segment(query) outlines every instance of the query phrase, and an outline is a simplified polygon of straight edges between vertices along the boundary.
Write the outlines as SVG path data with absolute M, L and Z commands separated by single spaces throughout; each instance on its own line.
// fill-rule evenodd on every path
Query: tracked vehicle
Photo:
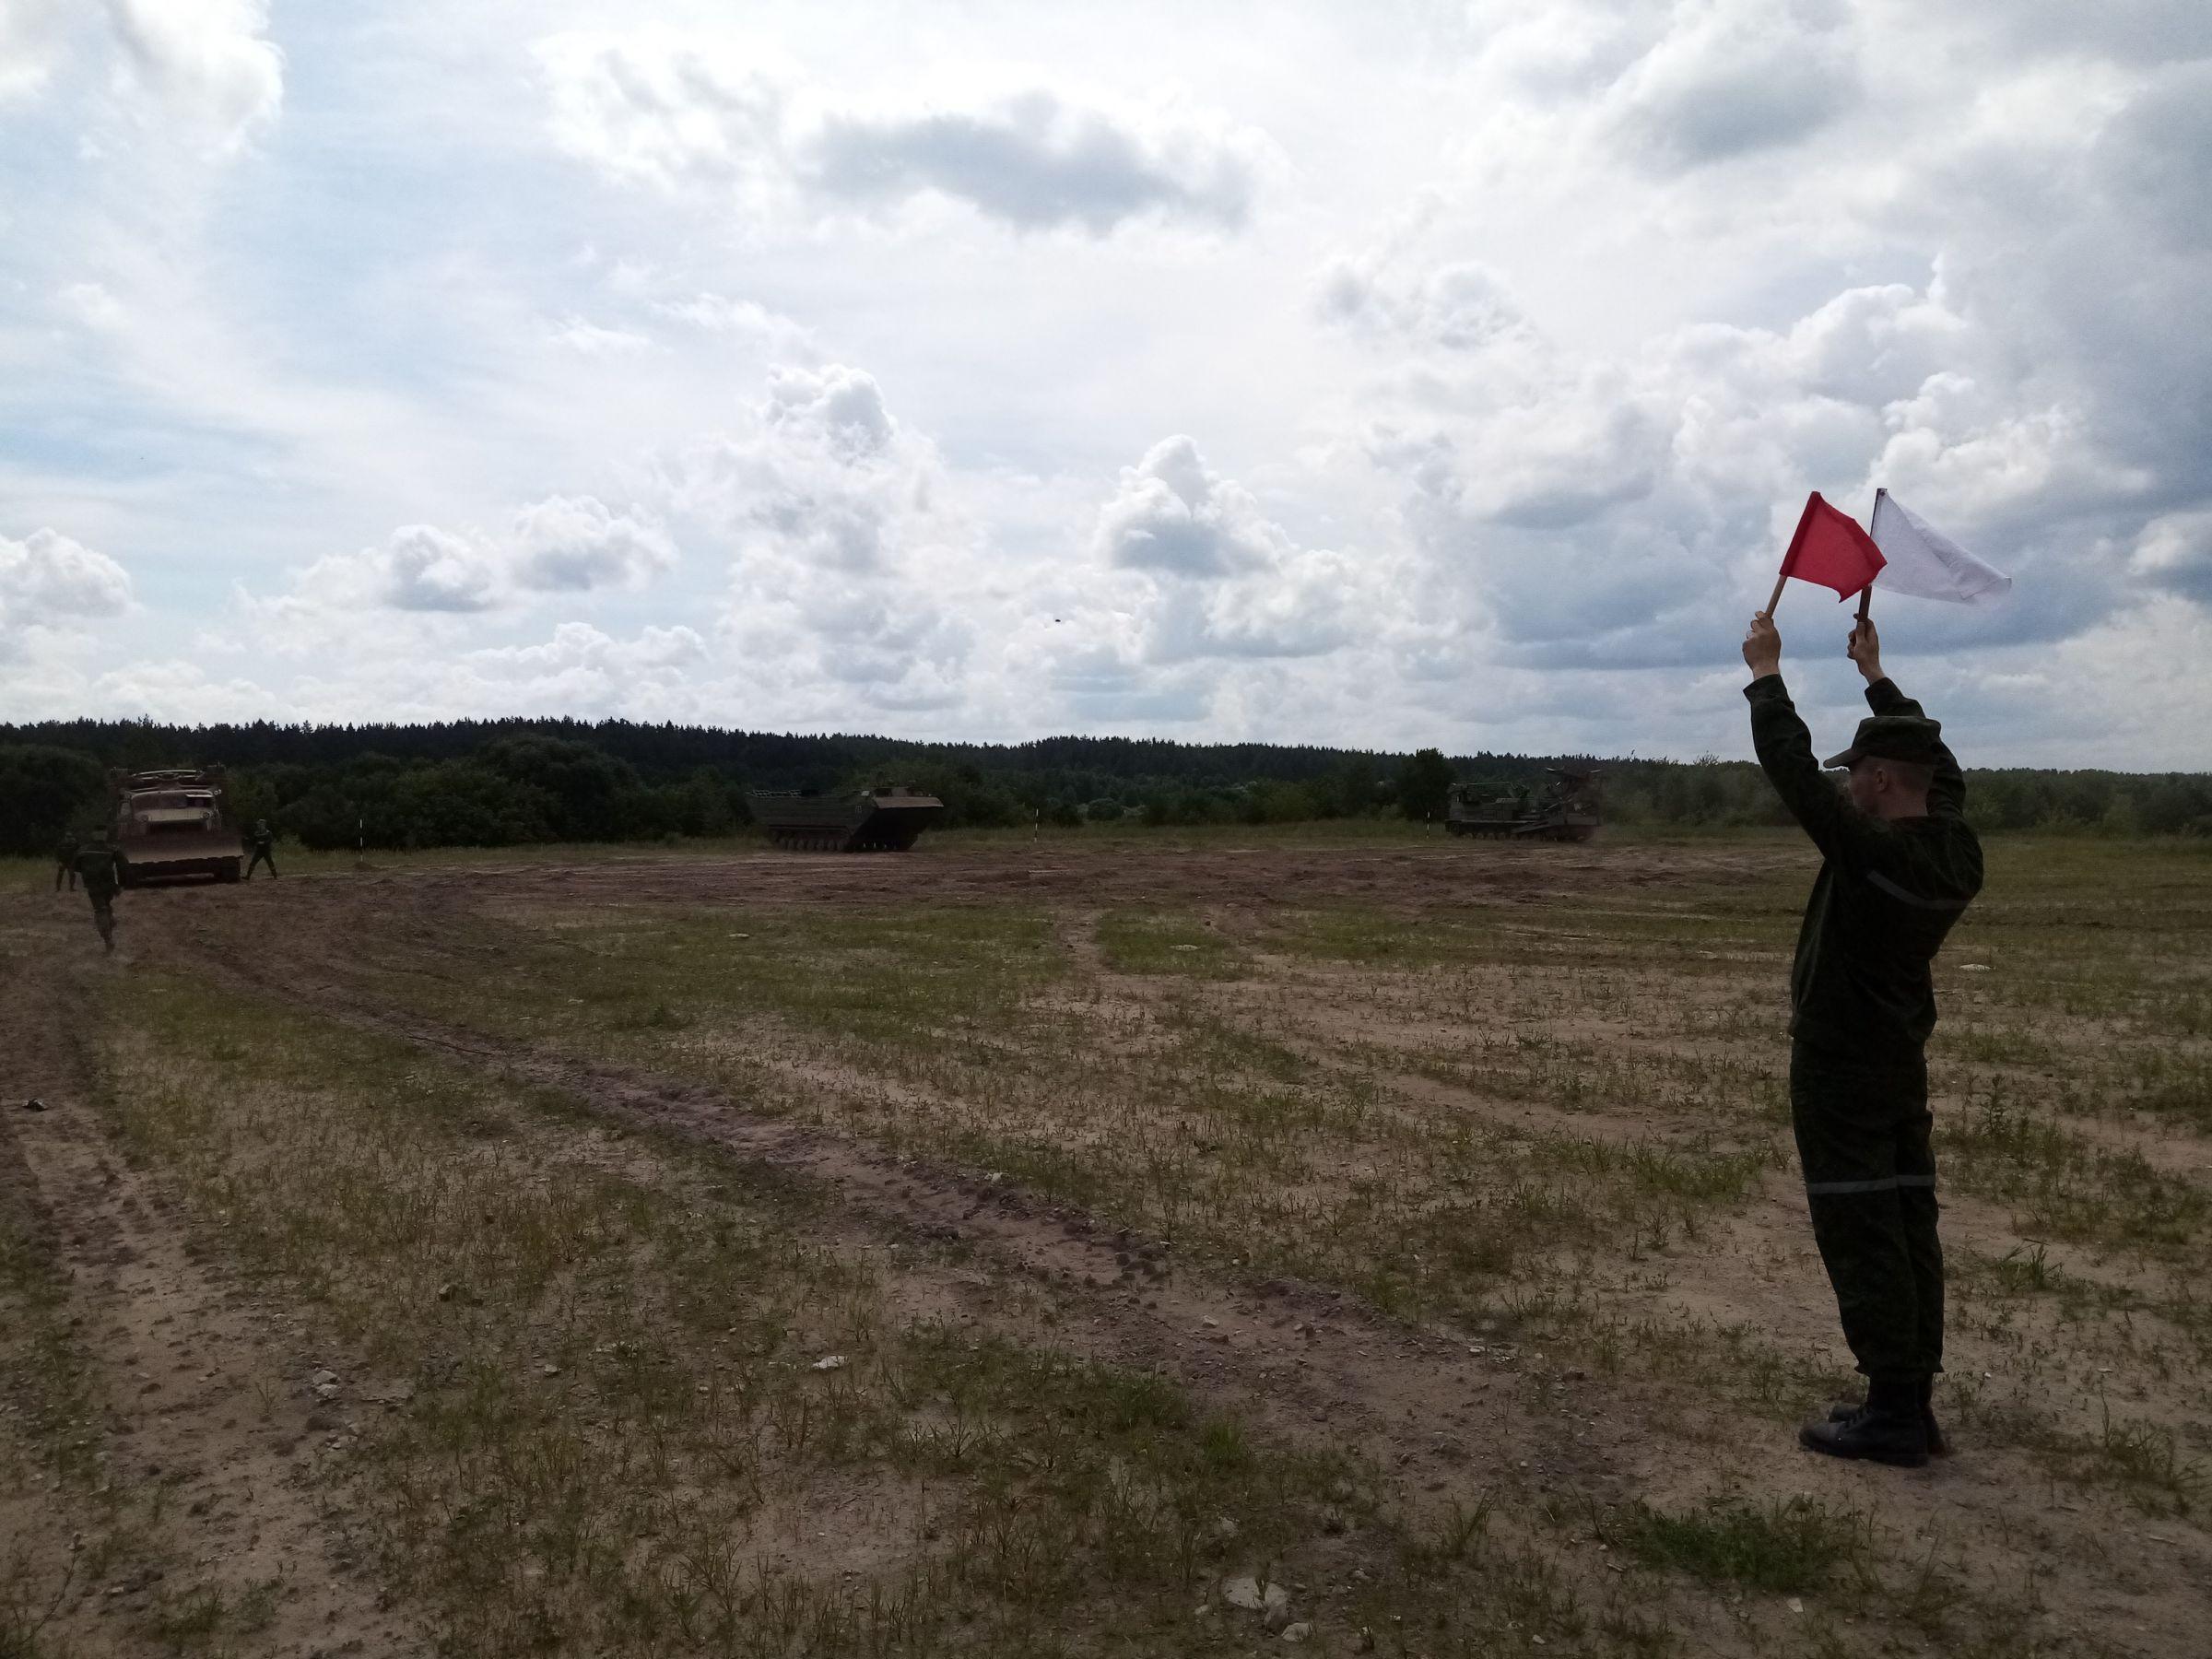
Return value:
M 242 837 L 231 815 L 221 767 L 110 771 L 111 832 L 121 855 L 124 886 L 200 875 L 229 883 L 239 879 L 244 858 Z
M 1587 841 L 1602 824 L 1602 800 L 1598 771 L 1547 767 L 1552 782 L 1532 799 L 1525 791 L 1500 796 L 1487 795 L 1477 785 L 1460 785 L 1452 790 L 1445 827 L 1453 836 L 1492 839 Z
M 784 850 L 824 852 L 904 852 L 910 850 L 922 831 L 944 814 L 941 800 L 900 785 L 884 784 L 855 794 L 826 794 L 815 792 L 754 792 L 749 798 L 754 817 L 767 830 L 774 845 Z

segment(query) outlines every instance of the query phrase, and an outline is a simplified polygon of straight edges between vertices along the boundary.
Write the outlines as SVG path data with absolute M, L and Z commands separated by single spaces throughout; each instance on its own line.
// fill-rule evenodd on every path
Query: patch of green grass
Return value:
M 2111 1477 L 2134 1492 L 2158 1494 L 2178 1513 L 2191 1513 L 2200 1507 L 2212 1485 L 2205 1465 L 2183 1450 L 2174 1430 L 2159 1425 L 2113 1418 L 2108 1407 L 2093 1443 Z
M 1619 1531 L 1619 1540 L 1640 1561 L 1681 1571 L 1701 1579 L 1739 1584 L 1750 1590 L 1777 1594 L 1814 1591 L 1827 1586 L 1841 1570 L 1865 1560 L 1871 1550 L 1870 1529 L 1864 1516 L 1801 1496 L 1777 1501 L 1717 1500 L 1696 1509 L 1671 1512 L 1640 1502 L 1633 1505 Z
M 1707 1127 L 1732 1120 L 1747 1129 L 1759 1123 L 1777 1127 L 1787 1121 L 1787 1096 L 1782 1062 L 1737 1058 L 1702 1047 L 1680 1053 L 1589 1038 L 1555 1039 L 1534 1021 L 1511 1025 L 1502 1021 L 1465 1033 L 1454 1051 L 1418 1051 L 1404 1055 L 1403 1064 L 1416 1074 L 1507 1104 L 1531 1100 L 1558 1111 L 1657 1117 Z
M 2169 1042 L 2128 1044 L 2118 1056 L 2124 1089 L 2117 1102 L 2199 1135 L 2212 1135 L 2212 1049 Z
M 2027 1295 L 2060 1290 L 2068 1281 L 2061 1270 L 2049 1262 L 2046 1245 L 2039 1244 L 2016 1246 L 1985 1265 L 1989 1276 L 2000 1294 Z
M 1500 938 L 1487 924 L 1508 913 L 1505 906 L 1457 911 L 1448 915 L 1418 917 L 1349 906 L 1303 911 L 1277 919 L 1270 932 L 1270 944 L 1288 954 L 1324 960 L 1410 969 L 1467 959 L 1495 959 Z
M 1242 954 L 1195 916 L 1154 911 L 1119 910 L 1100 916 L 1096 936 L 1108 966 L 1118 972 L 1154 975 L 1173 975 L 1209 979 L 1235 979 L 1244 975 Z
M 2116 1415 L 2106 1405 L 2093 1431 L 2069 1428 L 2050 1415 L 2027 1406 L 1971 1401 L 1966 1418 L 1977 1432 L 2018 1446 L 2031 1453 L 2053 1478 L 2078 1487 L 2103 1487 L 2116 1491 L 2142 1512 L 2200 1519 L 2208 1494 L 2212 1494 L 2212 1472 L 2174 1430 L 2163 1425 Z
M 2033 1030 L 2019 1026 L 1981 1026 L 1952 1032 L 1947 1047 L 1954 1060 L 1980 1065 L 1999 1065 L 2032 1069 L 2047 1069 L 2057 1064 L 2058 1045 L 2037 1035 Z
M 2202 1259 L 2212 1236 L 2212 1195 L 2201 1183 L 2156 1169 L 2136 1150 L 2100 1147 L 2037 1112 L 2020 1109 L 2002 1076 L 1991 1076 L 1969 1094 L 1969 1111 L 1941 1124 L 1937 1140 L 1949 1173 L 1964 1190 L 2009 1203 L 2021 1211 L 2024 1230 L 2031 1235 L 2107 1242 L 2164 1255 Z
M 0 857 L 0 893 L 17 893 L 33 895 L 53 892 L 56 865 L 51 857 L 28 858 L 18 856 Z M 80 907 L 84 902 L 81 894 L 71 895 Z
M 474 968 L 446 982 L 416 981 L 403 969 L 393 985 L 444 1017 L 466 1018 L 513 1034 L 622 1037 L 686 1030 L 702 1023 L 767 1016 L 827 1038 L 887 1050 L 959 1043 L 964 1034 L 994 1030 L 1028 996 L 1065 971 L 1045 916 L 1028 911 L 912 907 L 888 912 L 841 911 L 824 918 L 783 911 L 736 910 L 706 913 L 608 908 L 562 913 L 558 930 L 525 938 L 521 959 L 494 978 Z M 573 1018 L 552 1010 L 564 1001 L 588 1011 L 581 1033 Z

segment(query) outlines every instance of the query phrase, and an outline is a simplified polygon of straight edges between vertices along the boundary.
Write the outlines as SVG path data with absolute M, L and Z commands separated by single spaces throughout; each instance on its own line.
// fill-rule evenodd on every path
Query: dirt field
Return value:
M 2186 846 L 2025 840 L 1992 846 L 1990 888 L 1939 964 L 1935 1069 L 1952 1300 L 1949 1368 L 1937 1394 L 1957 1453 L 1912 1473 L 1832 1464 L 1796 1450 L 1794 1424 L 1853 1387 L 1788 1145 L 1782 1000 L 1811 854 L 1791 837 L 1565 848 L 1453 844 L 1410 833 L 1363 838 L 940 838 L 903 859 L 741 853 L 323 864 L 273 883 L 125 893 L 116 954 L 102 956 L 81 900 L 22 873 L 0 913 L 0 1653 L 1349 1653 L 2203 1654 L 2212 1613 L 2212 858 Z

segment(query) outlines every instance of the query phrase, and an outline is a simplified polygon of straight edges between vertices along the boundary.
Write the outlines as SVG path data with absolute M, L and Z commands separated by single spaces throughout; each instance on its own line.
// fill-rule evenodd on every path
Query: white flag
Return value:
M 1876 584 L 1883 592 L 1968 604 L 1989 603 L 2004 596 L 2011 588 L 2013 579 L 1970 554 L 1881 489 L 1877 494 L 1869 534 L 1886 559 Z

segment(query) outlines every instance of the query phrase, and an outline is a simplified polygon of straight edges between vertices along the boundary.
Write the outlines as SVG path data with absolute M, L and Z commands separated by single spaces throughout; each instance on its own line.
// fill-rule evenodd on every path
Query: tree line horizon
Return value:
M 179 725 L 147 720 L 0 724 L 0 853 L 38 856 L 101 819 L 108 769 L 223 766 L 235 814 L 316 849 L 641 841 L 736 834 L 752 821 L 747 796 L 755 790 L 847 791 L 884 782 L 909 783 L 946 801 L 947 826 L 1075 825 L 1127 818 L 1156 826 L 1363 818 L 1441 819 L 1454 786 L 1503 793 L 1541 787 L 1549 767 L 1594 768 L 1603 772 L 1606 820 L 1628 825 L 1712 830 L 1781 824 L 1788 821 L 1754 762 L 1736 760 L 1350 749 L 1337 747 L 1065 735 L 1018 744 L 933 743 L 855 734 L 803 735 L 610 720 L 512 718 L 411 724 Z M 2127 773 L 2091 769 L 1970 769 L 1969 813 L 1978 828 L 2212 837 L 2212 772 Z

